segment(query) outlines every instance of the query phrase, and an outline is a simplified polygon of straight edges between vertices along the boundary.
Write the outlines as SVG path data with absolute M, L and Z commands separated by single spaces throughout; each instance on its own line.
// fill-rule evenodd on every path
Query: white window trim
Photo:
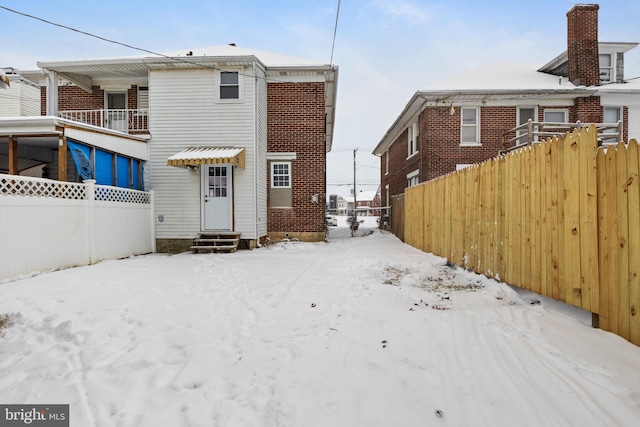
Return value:
M 295 152 L 283 152 L 279 153 L 275 152 L 271 152 L 267 153 L 267 160 L 272 161 L 277 161 L 296 160 L 297 158 L 297 153 Z
M 543 122 L 547 122 L 546 118 L 546 114 L 549 113 L 556 113 L 560 112 L 564 113 L 565 119 L 563 123 L 568 123 L 569 117 L 569 109 L 565 108 L 548 108 L 543 111 Z
M 616 59 L 614 53 L 600 53 L 598 57 L 599 59 L 599 81 L 602 85 L 602 83 L 610 83 L 615 82 L 616 77 L 615 76 L 615 69 Z M 600 62 L 600 55 L 605 56 L 609 56 L 609 60 L 610 64 L 609 66 L 603 66 Z M 602 80 L 602 74 L 601 70 L 608 69 L 609 71 L 609 80 Z
M 388 175 L 389 173 L 389 160 L 390 152 L 388 149 L 385 154 L 385 175 Z
M 603 123 L 608 123 L 604 119 L 605 108 L 606 109 L 612 109 L 618 110 L 618 114 L 620 122 L 624 125 L 624 114 L 623 107 L 621 106 L 610 106 L 604 105 L 602 106 L 603 110 Z M 602 141 L 603 145 L 615 145 L 620 141 L 614 141 L 616 142 L 611 141 L 611 142 L 606 139 L 611 139 L 603 136 Z M 620 140 L 622 139 L 622 135 L 621 135 L 616 139 Z
M 271 182 L 271 188 L 280 189 L 292 188 L 292 173 L 291 162 L 273 161 L 275 162 L 271 162 L 270 168 Z M 274 186 L 274 167 L 277 165 L 281 165 L 284 164 L 288 165 L 289 186 Z
M 417 121 L 413 121 L 407 129 L 408 133 L 407 148 L 407 159 L 411 158 L 419 153 L 418 144 L 418 138 L 419 134 Z
M 239 103 L 243 102 L 244 94 L 244 77 L 241 69 L 220 69 L 216 71 L 216 101 L 220 103 Z M 221 75 L 222 72 L 238 72 L 238 79 L 239 93 L 237 99 L 220 99 Z
M 517 108 L 517 116 L 516 120 L 517 126 L 521 126 L 520 111 L 522 109 L 534 109 L 534 122 L 538 122 L 538 106 L 532 105 L 518 105 Z M 517 145 L 523 145 L 527 142 L 523 139 L 518 141 Z M 528 132 L 522 130 L 517 132 L 519 136 Z M 533 142 L 538 142 L 538 137 L 537 135 L 533 137 Z M 539 129 L 534 125 L 533 130 L 535 132 Z
M 456 171 L 458 171 L 469 167 L 473 165 L 471 164 L 456 164 Z
M 406 175 L 407 179 L 409 179 L 419 175 L 419 169 L 417 169 Z
M 460 107 L 460 147 L 478 147 L 482 146 L 480 138 L 481 131 L 480 130 L 480 107 Z M 463 109 L 476 109 L 476 124 L 474 125 L 476 128 L 476 142 L 462 142 L 462 130 L 463 126 L 470 127 L 472 125 L 463 125 Z

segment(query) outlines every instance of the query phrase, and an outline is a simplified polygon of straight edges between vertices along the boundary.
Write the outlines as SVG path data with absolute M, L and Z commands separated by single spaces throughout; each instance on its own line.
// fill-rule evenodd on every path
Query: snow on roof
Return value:
M 501 62 L 482 65 L 464 72 L 458 75 L 427 87 L 424 91 L 467 90 L 545 90 L 572 89 L 576 87 L 567 80 L 568 79 L 536 71 L 540 67 L 536 64 L 526 63 Z
M 260 60 L 265 65 L 270 67 L 287 66 L 314 66 L 327 65 L 326 63 L 308 59 L 257 50 L 230 45 L 220 45 L 216 46 L 204 47 L 164 53 L 163 55 L 174 57 L 192 57 L 209 56 L 213 57 L 254 56 Z

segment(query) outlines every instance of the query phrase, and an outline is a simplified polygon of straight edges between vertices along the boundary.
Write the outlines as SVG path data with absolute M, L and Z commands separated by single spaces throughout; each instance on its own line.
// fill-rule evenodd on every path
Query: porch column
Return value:
M 13 136 L 8 136 L 8 160 L 9 164 L 8 167 L 10 175 L 19 175 L 18 164 L 18 155 L 17 142 L 17 138 Z
M 47 74 L 46 91 L 46 116 L 57 116 L 58 112 L 58 76 L 57 72 L 46 70 Z
M 58 181 L 67 181 L 67 141 L 66 136 L 60 134 L 59 138 L 58 157 Z

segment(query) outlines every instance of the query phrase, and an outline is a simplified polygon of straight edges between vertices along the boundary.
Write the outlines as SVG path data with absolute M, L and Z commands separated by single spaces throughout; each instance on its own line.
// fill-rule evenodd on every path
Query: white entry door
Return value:
M 232 192 L 232 186 L 231 165 L 225 164 L 220 165 L 203 165 L 203 182 L 204 196 L 203 200 L 204 230 L 231 230 Z

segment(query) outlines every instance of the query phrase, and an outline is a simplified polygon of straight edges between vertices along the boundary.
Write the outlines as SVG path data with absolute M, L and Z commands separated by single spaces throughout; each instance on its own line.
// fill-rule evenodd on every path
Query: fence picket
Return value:
M 629 264 L 628 276 L 629 296 L 628 303 L 626 309 L 629 316 L 629 340 L 632 342 L 640 342 L 640 239 L 636 238 L 640 235 L 640 187 L 638 182 L 639 174 L 639 155 L 638 144 L 636 140 L 631 140 L 628 145 L 627 154 L 627 163 L 628 185 L 627 189 L 628 205 L 628 228 L 629 238 L 628 242 Z
M 627 151 L 620 147 L 616 150 L 617 162 L 617 182 L 618 230 L 617 237 L 618 235 L 619 283 L 618 287 L 619 297 L 619 301 L 618 334 L 626 339 L 629 339 L 629 320 L 628 305 L 629 293 L 628 278 L 629 264 L 628 241 L 629 236 L 628 213 L 628 199 L 627 195 L 628 187 L 627 160 Z

